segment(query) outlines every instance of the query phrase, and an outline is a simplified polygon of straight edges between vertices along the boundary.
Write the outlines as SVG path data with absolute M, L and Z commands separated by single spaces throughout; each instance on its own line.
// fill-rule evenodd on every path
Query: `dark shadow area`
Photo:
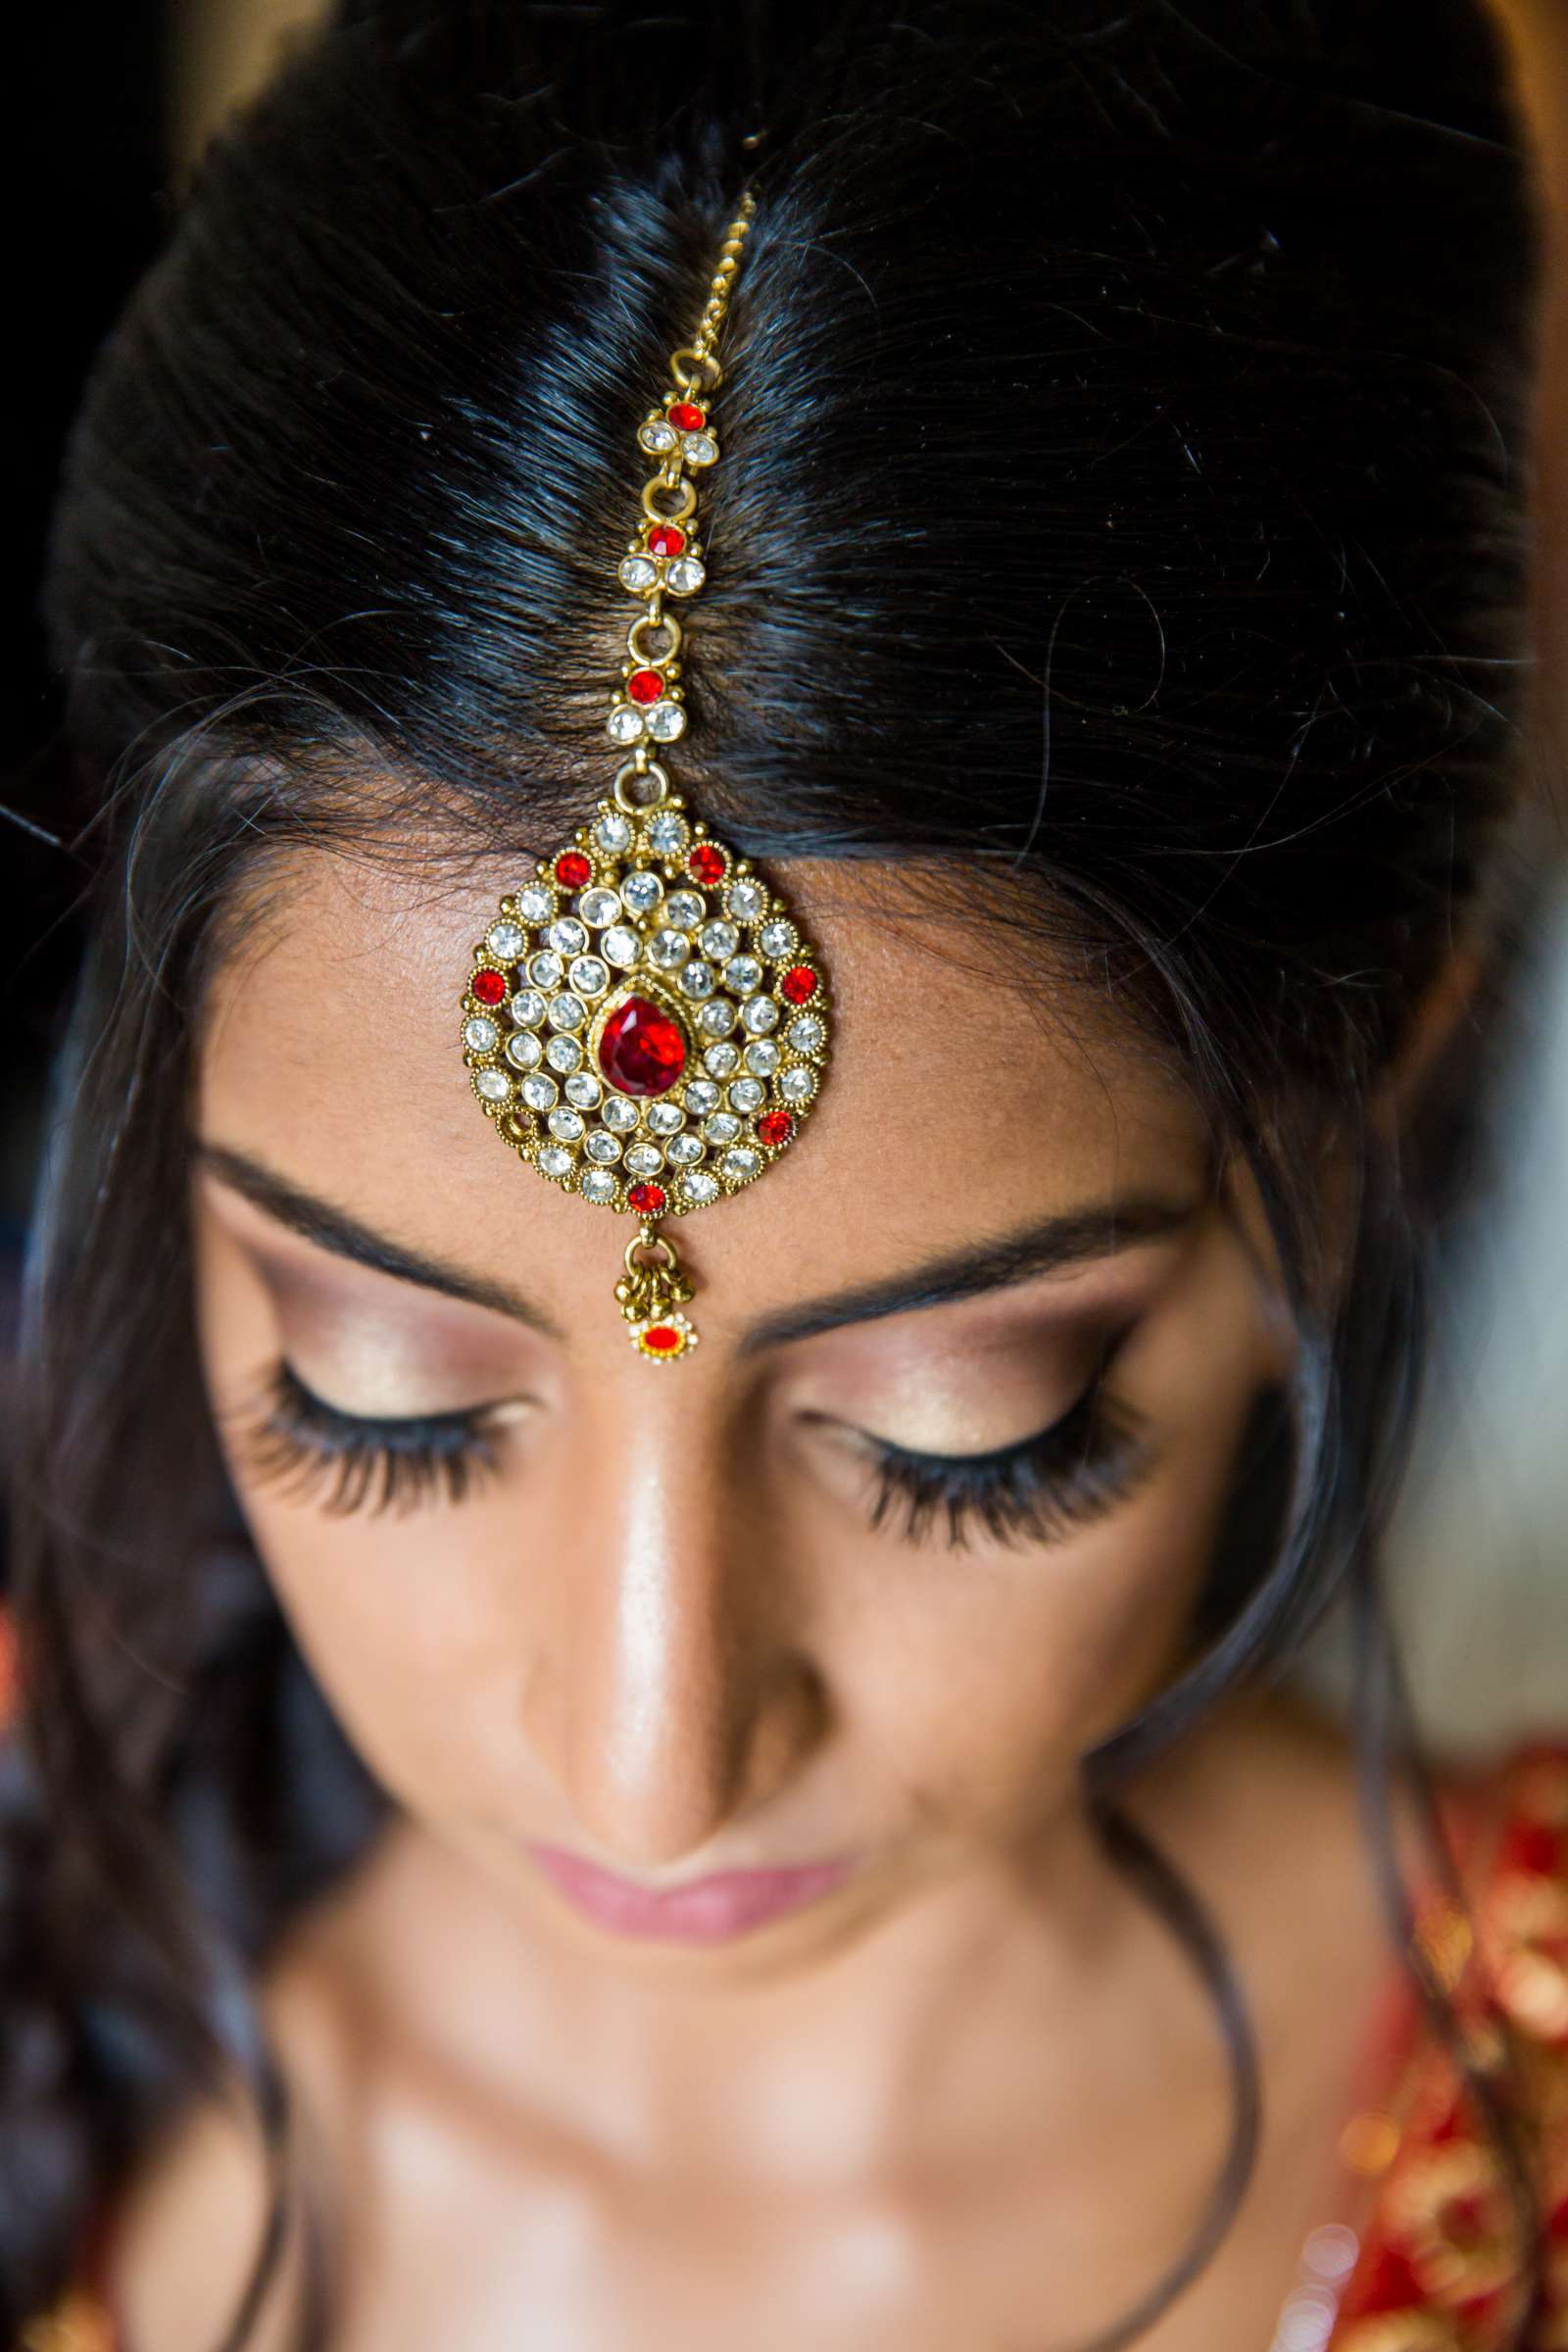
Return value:
M 40 1151 L 46 1066 L 80 947 L 75 906 L 86 869 L 69 846 L 76 821 L 74 786 L 58 749 L 59 705 L 48 669 L 36 608 L 48 522 L 63 447 L 91 356 L 157 244 L 169 207 L 162 98 L 165 19 L 155 0 L 69 0 L 65 5 L 19 8 L 5 97 L 7 206 L 20 280 L 4 397 L 7 426 L 0 452 L 6 529 L 0 720 L 0 1466 L 3 1472 L 22 1241 Z

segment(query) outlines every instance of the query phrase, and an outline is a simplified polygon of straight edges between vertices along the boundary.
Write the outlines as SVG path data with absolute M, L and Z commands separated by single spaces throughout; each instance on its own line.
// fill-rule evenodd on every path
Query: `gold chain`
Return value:
M 697 332 L 688 346 L 680 347 L 671 357 L 672 374 L 682 390 L 702 389 L 711 391 L 721 382 L 722 371 L 713 352 L 727 313 L 730 294 L 756 207 L 756 197 L 748 190 L 725 236 Z M 692 363 L 684 371 L 682 362 Z

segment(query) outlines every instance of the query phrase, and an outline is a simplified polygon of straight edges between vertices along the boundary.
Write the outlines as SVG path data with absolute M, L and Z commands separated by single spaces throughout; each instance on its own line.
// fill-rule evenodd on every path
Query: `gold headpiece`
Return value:
M 504 1141 L 547 1179 L 590 1203 L 639 1218 L 615 1291 L 634 1345 L 650 1360 L 674 1362 L 698 1343 L 684 1308 L 693 1290 L 662 1222 L 742 1191 L 788 1150 L 815 1099 L 831 1037 L 828 993 L 818 956 L 772 886 L 695 817 L 655 754 L 687 732 L 680 654 L 686 628 L 664 600 L 690 600 L 708 576 L 695 519 L 698 479 L 720 460 L 710 404 L 723 373 L 713 354 L 756 203 L 749 192 L 727 233 L 696 336 L 670 355 L 672 383 L 638 426 L 638 448 L 662 463 L 642 489 L 642 520 L 618 566 L 619 585 L 639 601 L 605 731 L 627 756 L 589 820 L 510 896 L 477 948 L 464 1000 L 463 1048 L 476 1099 Z

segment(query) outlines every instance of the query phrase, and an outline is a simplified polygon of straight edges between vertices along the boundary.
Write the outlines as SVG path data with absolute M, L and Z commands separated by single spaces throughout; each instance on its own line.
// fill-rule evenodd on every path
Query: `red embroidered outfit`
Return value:
M 1522 2263 L 1515 2216 L 1494 2148 L 1481 2129 L 1452 2055 L 1428 2026 L 1410 1978 L 1402 1970 L 1390 1986 L 1376 2053 L 1377 2082 L 1343 2133 L 1340 2151 L 1360 2188 L 1355 2227 L 1319 2233 L 1358 2249 L 1337 2299 L 1319 2279 L 1306 2279 L 1290 2300 L 1275 2343 L 1294 2352 L 1498 2352 L 1520 2320 Z M 1429 1888 L 1416 1904 L 1417 1941 L 1451 2003 L 1474 2061 L 1510 2100 L 1545 2228 L 1546 2308 L 1532 2317 L 1527 2352 L 1568 2352 L 1568 1748 L 1541 1745 L 1515 1755 L 1467 1829 L 1455 1823 L 1474 1898 L 1468 1919 L 1446 1893 Z M 84 2286 L 24 2331 L 21 2352 L 127 2352 L 100 2296 Z
M 1342 2145 L 1348 2161 L 1369 2179 L 1360 2256 L 1344 2293 L 1329 2352 L 1496 2352 L 1520 2322 L 1522 2261 L 1514 2206 L 1454 2058 L 1425 2024 L 1413 1987 L 1402 1980 L 1385 2094 L 1348 2125 Z M 1458 2014 L 1467 2049 L 1514 2119 L 1544 2222 L 1546 2306 L 1531 2318 L 1527 2352 L 1568 2352 L 1568 1749 L 1538 1746 L 1520 1752 L 1505 1770 L 1500 1802 L 1465 1874 L 1476 1892 L 1469 1921 L 1444 1893 L 1428 1892 L 1417 1907 L 1417 1941 Z

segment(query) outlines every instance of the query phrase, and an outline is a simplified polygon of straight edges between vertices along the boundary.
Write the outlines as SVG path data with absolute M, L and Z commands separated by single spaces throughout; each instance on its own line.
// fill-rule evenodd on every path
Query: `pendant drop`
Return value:
M 698 1345 L 700 1334 L 680 1308 L 694 1297 L 673 1245 L 650 1219 L 628 1245 L 624 1254 L 625 1274 L 613 1293 L 629 1328 L 628 1336 L 639 1352 L 659 1362 L 674 1362 Z

